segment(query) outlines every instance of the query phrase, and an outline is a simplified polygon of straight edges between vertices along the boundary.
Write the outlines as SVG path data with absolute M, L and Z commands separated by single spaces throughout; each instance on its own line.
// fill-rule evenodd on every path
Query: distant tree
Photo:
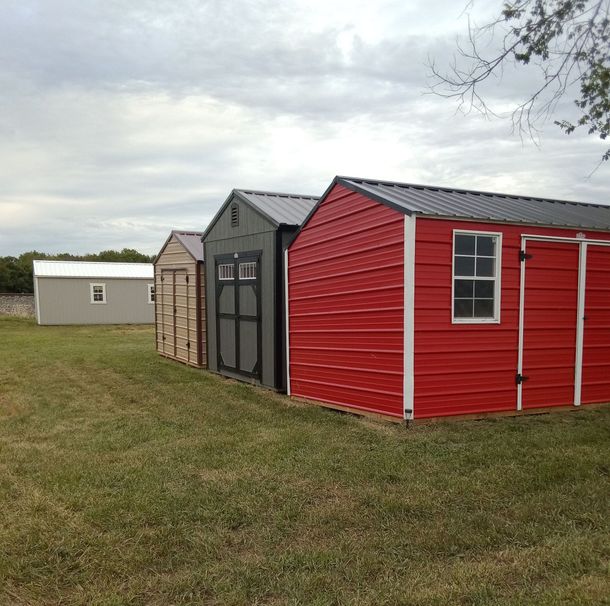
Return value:
M 133 249 L 124 248 L 120 251 L 107 250 L 102 252 L 82 255 L 75 255 L 68 253 L 49 254 L 36 251 L 30 251 L 23 253 L 18 257 L 8 256 L 0 258 L 0 292 L 21 293 L 33 293 L 33 260 L 37 259 L 42 260 L 69 260 L 92 261 L 151 263 L 154 257 L 143 254 Z
M 434 78 L 433 91 L 442 96 L 457 99 L 461 107 L 478 110 L 484 114 L 492 113 L 480 87 L 493 75 L 501 75 L 504 67 L 510 63 L 518 66 L 535 65 L 539 68 L 540 80 L 526 99 L 515 107 L 512 113 L 514 129 L 533 137 L 539 123 L 544 122 L 556 109 L 558 101 L 567 93 L 576 97 L 574 101 L 579 113 L 578 119 L 573 121 L 563 118 L 553 122 L 568 135 L 581 127 L 604 141 L 610 133 L 610 0 L 512 0 L 504 3 L 500 16 L 492 22 L 477 28 L 469 27 L 467 45 L 458 44 L 457 53 L 448 73 L 441 72 L 432 61 L 431 70 Z M 602 161 L 610 160 L 610 147 L 602 156 Z M 490 42 L 494 50 L 488 53 L 486 49 Z M 577 84 L 577 92 L 571 88 Z

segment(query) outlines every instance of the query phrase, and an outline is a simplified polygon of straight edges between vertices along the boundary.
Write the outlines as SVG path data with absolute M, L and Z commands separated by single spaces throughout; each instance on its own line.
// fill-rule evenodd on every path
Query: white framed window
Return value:
M 90 304 L 106 304 L 107 300 L 106 295 L 106 283 L 90 283 Z
M 256 275 L 257 263 L 255 262 L 245 262 L 239 264 L 239 279 L 241 280 L 252 279 L 256 279 Z
M 452 305 L 452 323 L 500 323 L 501 265 L 502 233 L 488 232 L 454 230 L 453 238 Z
M 155 285 L 153 284 L 149 284 L 147 285 L 148 295 L 148 303 L 150 304 L 154 304 L 155 300 Z
M 219 280 L 234 280 L 234 263 L 226 263 L 224 264 L 218 264 L 218 276 Z

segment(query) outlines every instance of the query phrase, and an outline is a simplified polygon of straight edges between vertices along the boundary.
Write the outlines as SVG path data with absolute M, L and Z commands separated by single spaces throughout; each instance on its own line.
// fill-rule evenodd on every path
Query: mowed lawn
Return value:
M 515 418 L 453 422 L 404 428 L 292 402 L 284 397 L 179 365 L 155 354 L 151 327 L 39 327 L 27 320 L 0 318 L 0 604 L 166 605 L 173 604 L 352 604 L 356 605 L 449 604 L 604 604 L 610 597 L 610 408 Z

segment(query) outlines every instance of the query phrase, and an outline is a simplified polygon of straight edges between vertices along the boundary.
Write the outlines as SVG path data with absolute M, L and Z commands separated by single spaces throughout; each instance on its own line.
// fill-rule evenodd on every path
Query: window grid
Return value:
M 239 264 L 239 280 L 250 279 L 256 279 L 256 270 L 257 262 L 247 262 Z
M 150 304 L 154 304 L 155 300 L 155 288 L 154 284 L 148 284 L 148 303 Z
M 498 321 L 498 299 L 497 284 L 499 270 L 500 238 L 498 234 L 467 232 L 455 232 L 454 236 L 452 317 L 454 321 L 463 322 Z
M 219 280 L 234 280 L 234 264 L 230 263 L 231 264 L 218 264 L 218 276 Z
M 90 302 L 93 304 L 102 304 L 106 303 L 106 291 L 105 284 L 95 284 L 91 283 L 90 286 L 90 293 L 91 297 Z

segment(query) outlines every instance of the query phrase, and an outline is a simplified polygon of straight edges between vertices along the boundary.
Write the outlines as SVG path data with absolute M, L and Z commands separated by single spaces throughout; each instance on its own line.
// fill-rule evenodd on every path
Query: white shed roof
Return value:
M 154 269 L 152 264 L 146 263 L 95 262 L 79 261 L 65 261 L 33 260 L 33 272 L 35 277 L 57 277 L 80 278 L 129 278 L 154 279 Z

